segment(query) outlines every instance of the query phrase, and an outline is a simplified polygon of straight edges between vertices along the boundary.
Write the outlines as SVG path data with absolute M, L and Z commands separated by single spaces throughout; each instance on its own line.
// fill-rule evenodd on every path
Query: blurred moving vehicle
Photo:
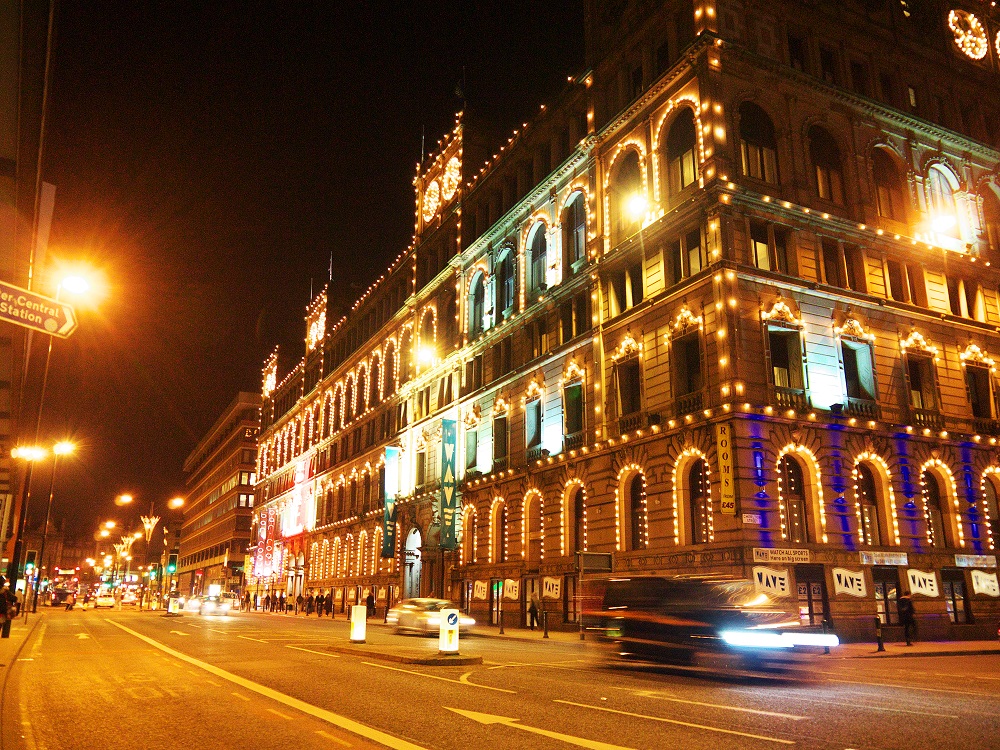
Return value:
M 186 612 L 197 613 L 201 615 L 228 615 L 231 607 L 230 602 L 222 599 L 218 596 L 192 596 L 183 600 L 182 608 Z
M 584 625 L 612 644 L 620 657 L 644 659 L 681 665 L 732 670 L 764 671 L 785 668 L 800 662 L 810 653 L 818 653 L 820 649 L 839 645 L 838 636 L 804 627 L 795 610 L 756 588 L 751 581 L 720 579 L 711 580 L 659 577 L 591 579 L 584 614 Z
M 115 597 L 109 592 L 104 592 L 97 594 L 93 601 L 93 608 L 95 609 L 103 607 L 113 608 L 116 603 Z
M 240 600 L 239 595 L 233 592 L 224 592 L 219 595 L 219 601 L 227 605 L 229 611 L 240 611 Z
M 417 632 L 427 634 L 436 634 L 440 631 L 441 619 L 441 611 L 447 609 L 459 609 L 454 603 L 448 600 L 429 598 L 404 599 L 388 611 L 386 622 L 395 626 L 396 632 Z M 461 614 L 459 620 L 459 634 L 466 634 L 475 626 L 475 619 Z

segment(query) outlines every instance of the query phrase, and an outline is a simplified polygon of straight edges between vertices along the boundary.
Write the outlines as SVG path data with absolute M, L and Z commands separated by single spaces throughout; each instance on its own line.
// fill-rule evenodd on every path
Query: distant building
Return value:
M 249 540 L 256 476 L 256 444 L 259 425 L 260 395 L 251 393 L 240 393 L 185 461 L 188 491 L 180 537 L 178 566 L 175 576 L 177 590 L 186 594 L 207 593 L 211 584 L 219 584 L 223 590 L 238 590 L 243 586 L 244 561 Z
M 402 596 L 446 595 L 486 622 L 523 623 L 527 603 L 538 594 L 553 624 L 578 621 L 578 551 L 606 554 L 615 573 L 746 577 L 796 608 L 804 625 L 831 623 L 846 638 L 873 638 L 875 617 L 892 627 L 900 590 L 913 591 L 927 637 L 986 637 L 995 633 L 1000 606 L 996 553 L 1000 484 L 1000 151 L 1000 13 L 987 2 L 604 1 L 586 2 L 587 70 L 484 163 L 464 117 L 417 170 L 415 240 L 340 320 L 327 320 L 325 292 L 306 310 L 306 355 L 289 373 L 279 372 L 276 355 L 265 364 L 253 576 L 257 583 L 288 592 L 333 589 L 340 608 L 375 590 L 380 607 Z

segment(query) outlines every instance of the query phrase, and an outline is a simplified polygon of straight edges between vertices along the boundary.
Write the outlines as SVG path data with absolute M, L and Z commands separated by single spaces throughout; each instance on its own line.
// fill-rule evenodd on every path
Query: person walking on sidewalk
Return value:
M 915 609 L 909 592 L 904 592 L 899 597 L 897 604 L 897 609 L 900 623 L 903 627 L 905 640 L 907 646 L 913 646 L 912 642 L 916 635 L 916 626 Z
M 366 614 L 368 618 L 374 618 L 376 611 L 376 607 L 375 598 L 373 592 L 370 590 L 365 600 L 366 606 Z
M 529 626 L 531 630 L 534 630 L 538 624 L 538 598 L 536 592 L 532 592 L 529 605 L 528 612 Z

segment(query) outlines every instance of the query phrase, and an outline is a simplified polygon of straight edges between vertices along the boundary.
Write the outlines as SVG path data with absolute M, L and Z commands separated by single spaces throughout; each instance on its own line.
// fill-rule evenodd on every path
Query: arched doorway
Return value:
M 419 529 L 415 527 L 407 535 L 405 546 L 405 565 L 403 598 L 414 598 L 420 596 L 421 570 L 421 550 L 422 538 Z

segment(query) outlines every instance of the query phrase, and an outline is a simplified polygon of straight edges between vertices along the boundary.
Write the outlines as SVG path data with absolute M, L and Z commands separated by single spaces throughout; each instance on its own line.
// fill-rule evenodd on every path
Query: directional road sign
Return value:
M 78 326 L 74 309 L 71 305 L 4 282 L 0 282 L 0 320 L 9 322 L 44 333 L 64 338 L 69 337 Z

